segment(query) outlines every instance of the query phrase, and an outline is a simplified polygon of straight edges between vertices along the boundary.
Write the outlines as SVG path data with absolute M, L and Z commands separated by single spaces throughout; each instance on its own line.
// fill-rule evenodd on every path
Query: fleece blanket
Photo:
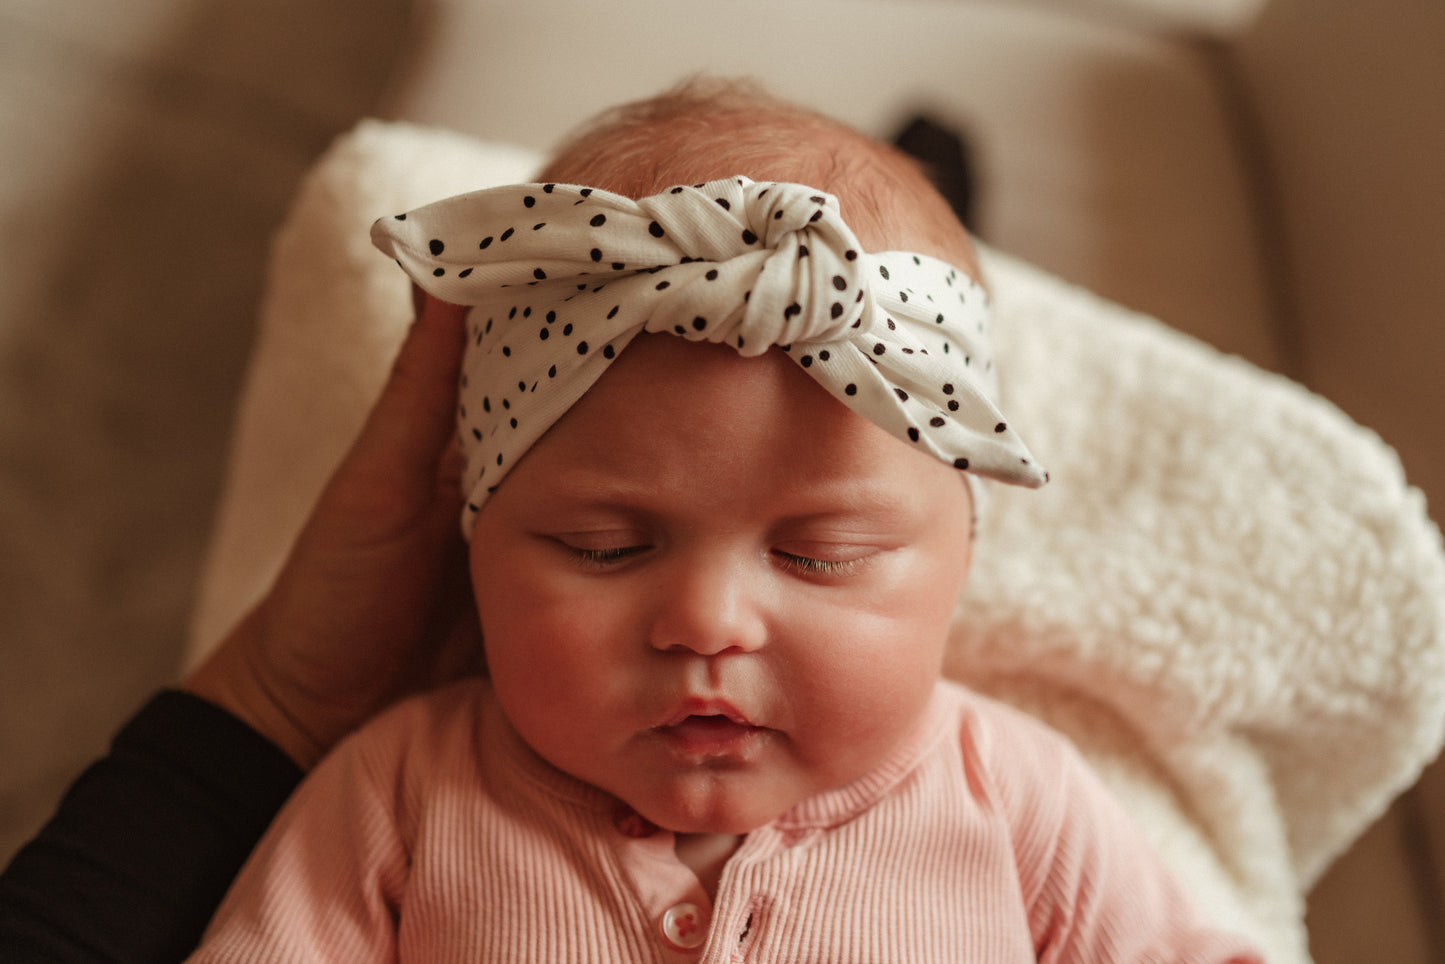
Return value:
M 973 577 L 958 604 L 947 673 L 1034 713 L 1074 739 L 1214 920 L 1254 938 L 1275 962 L 1307 961 L 1302 897 L 1313 881 L 1440 749 L 1445 718 L 1445 560 L 1439 536 L 1391 450 L 1324 399 L 994 251 L 983 252 L 996 306 L 996 345 L 1007 409 L 1052 473 L 1053 483 L 1039 492 L 996 486 L 980 530 Z M 191 657 L 201 656 L 266 589 L 325 479 L 349 443 L 382 382 L 411 314 L 407 278 L 368 241 L 373 219 L 464 191 L 527 179 L 539 159 L 529 152 L 433 129 L 372 121 L 340 140 L 309 175 L 276 242 L 257 344 L 237 420 L 232 461 L 194 620 Z

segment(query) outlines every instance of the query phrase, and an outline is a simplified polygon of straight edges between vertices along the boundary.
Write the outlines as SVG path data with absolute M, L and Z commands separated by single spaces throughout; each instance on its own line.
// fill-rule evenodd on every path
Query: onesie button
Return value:
M 706 929 L 703 913 L 699 907 L 692 903 L 685 902 L 676 905 L 665 911 L 660 920 L 660 928 L 663 936 L 675 949 L 687 951 L 696 949 L 705 941 Z

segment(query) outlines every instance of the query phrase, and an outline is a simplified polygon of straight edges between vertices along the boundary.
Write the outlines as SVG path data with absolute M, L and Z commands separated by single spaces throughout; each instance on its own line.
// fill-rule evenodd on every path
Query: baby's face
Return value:
M 811 795 L 847 784 L 880 763 L 918 723 L 939 673 L 949 618 L 970 559 L 971 503 L 959 473 L 895 438 L 838 402 L 777 351 L 746 360 L 728 348 L 644 334 L 629 346 L 596 385 L 518 464 L 484 506 L 472 537 L 471 562 L 491 678 L 506 714 L 522 738 L 553 766 L 608 792 L 660 827 L 680 832 L 742 833 L 763 825 Z

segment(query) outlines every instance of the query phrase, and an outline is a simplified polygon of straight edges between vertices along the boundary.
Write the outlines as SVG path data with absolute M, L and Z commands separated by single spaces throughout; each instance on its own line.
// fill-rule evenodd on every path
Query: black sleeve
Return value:
M 118 734 L 108 755 L 89 767 L 69 789 L 52 820 L 16 856 L 0 878 L 0 960 L 7 962 L 165 962 L 182 960 L 194 948 L 210 918 L 251 849 L 304 774 L 283 752 L 235 717 L 199 698 L 175 690 L 156 695 Z

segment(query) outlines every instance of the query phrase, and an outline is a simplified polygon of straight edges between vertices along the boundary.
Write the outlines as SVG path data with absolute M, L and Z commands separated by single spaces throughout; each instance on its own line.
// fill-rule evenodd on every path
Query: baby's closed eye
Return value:
M 805 576 L 830 576 L 839 577 L 855 574 L 883 549 L 875 545 L 846 542 L 791 541 L 773 547 L 770 554 L 785 567 Z

